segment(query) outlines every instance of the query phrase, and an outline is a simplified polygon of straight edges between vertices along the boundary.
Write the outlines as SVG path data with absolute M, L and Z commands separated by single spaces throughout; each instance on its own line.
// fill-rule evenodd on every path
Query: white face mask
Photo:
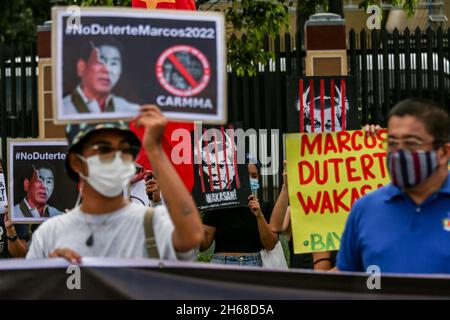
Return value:
M 129 183 L 132 178 L 135 174 L 136 170 L 133 162 L 124 162 L 119 152 L 117 152 L 113 161 L 106 163 L 102 163 L 98 155 L 85 158 L 79 155 L 80 159 L 87 163 L 89 175 L 85 176 L 80 171 L 79 175 L 84 179 L 98 192 L 104 196 L 112 198 L 121 194 L 123 190 Z

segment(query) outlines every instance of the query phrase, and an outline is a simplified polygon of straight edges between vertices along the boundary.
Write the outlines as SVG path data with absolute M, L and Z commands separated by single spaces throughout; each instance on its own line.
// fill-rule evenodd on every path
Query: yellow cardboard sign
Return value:
M 352 204 L 363 195 L 389 182 L 389 176 L 386 164 L 386 152 L 383 147 L 382 142 L 386 135 L 386 130 L 381 130 L 377 137 L 367 137 L 362 130 L 313 134 L 286 134 L 287 167 L 289 186 L 289 197 L 291 212 L 291 221 L 295 253 L 321 252 L 339 249 L 341 236 Z

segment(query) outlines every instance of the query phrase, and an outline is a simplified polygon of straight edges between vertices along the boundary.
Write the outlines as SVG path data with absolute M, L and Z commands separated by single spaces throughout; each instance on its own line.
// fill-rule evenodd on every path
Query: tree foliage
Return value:
M 258 64 L 266 65 L 275 56 L 273 52 L 264 50 L 264 36 L 276 36 L 284 27 L 288 28 L 288 0 L 230 0 L 231 5 L 225 13 L 227 23 L 232 25 L 234 33 L 229 36 L 227 41 L 228 55 L 228 62 L 236 74 L 240 76 L 247 75 L 253 76 L 257 73 Z M 36 40 L 36 28 L 50 18 L 50 11 L 52 3 L 48 0 L 0 0 L 0 43 L 30 43 Z M 131 0 L 69 0 L 60 2 L 60 4 L 87 6 L 114 6 L 131 7 Z M 330 0 L 296 0 L 298 8 L 308 16 L 316 12 L 319 7 L 328 12 Z M 412 16 L 417 0 L 385 0 L 384 3 L 389 3 L 397 6 L 401 6 Z M 361 0 L 358 5 L 363 9 L 373 4 L 379 4 L 379 1 L 371 0 Z M 244 33 L 245 37 L 237 36 Z
M 310 15 L 316 12 L 320 8 L 325 11 L 328 11 L 330 1 L 336 1 L 334 0 L 301 0 L 297 1 L 298 9 L 306 13 L 306 15 Z M 417 4 L 418 0 L 384 0 L 383 3 L 392 5 L 398 7 L 402 7 L 410 16 L 414 14 L 414 9 Z M 363 0 L 359 2 L 359 8 L 367 9 L 368 6 L 373 5 L 380 5 L 380 0 Z
M 0 43 L 26 43 L 26 44 L 34 42 L 36 38 L 37 25 L 40 25 L 50 18 L 50 11 L 51 3 L 47 0 L 35 0 L 31 1 L 21 0 L 0 0 Z
M 256 75 L 258 64 L 266 65 L 274 56 L 273 52 L 264 50 L 264 37 L 266 34 L 270 36 L 276 36 L 284 25 L 287 25 L 287 20 L 288 4 L 283 0 L 269 0 L 265 1 L 249 0 L 241 0 L 243 1 L 232 0 L 232 5 L 226 12 L 226 20 L 233 25 L 235 32 L 241 32 L 246 34 L 246 38 L 240 38 L 233 33 L 228 40 L 228 62 L 236 74 L 240 76 L 247 74 L 250 76 Z M 320 8 L 325 11 L 329 11 L 330 1 L 336 0 L 299 0 L 297 3 L 297 10 L 303 11 L 306 17 L 313 14 Z M 418 0 L 386 0 L 383 2 L 397 6 L 402 6 L 405 11 L 411 16 L 414 12 L 414 8 Z M 381 1 L 367 0 L 359 2 L 359 8 L 366 8 L 370 5 L 379 3 Z
M 393 5 L 394 6 L 403 8 L 403 10 L 407 12 L 409 16 L 413 15 L 415 11 L 415 5 L 416 7 L 418 1 L 416 0 L 385 0 L 384 3 Z M 367 9 L 368 6 L 375 4 L 379 5 L 380 1 L 369 0 L 365 0 L 360 2 L 359 7 L 362 8 Z
M 263 1 L 241 0 L 242 1 L 233 0 L 232 6 L 226 10 L 226 21 L 232 24 L 235 32 L 229 36 L 227 45 L 228 49 L 228 62 L 231 66 L 233 71 L 240 76 L 247 74 L 251 76 L 256 74 L 259 62 L 264 65 L 272 58 L 274 58 L 274 53 L 269 51 L 264 50 L 264 39 L 265 35 L 274 36 L 280 33 L 282 27 L 288 28 L 288 6 L 284 0 L 271 0 Z M 244 37 L 236 36 L 236 32 L 246 35 Z

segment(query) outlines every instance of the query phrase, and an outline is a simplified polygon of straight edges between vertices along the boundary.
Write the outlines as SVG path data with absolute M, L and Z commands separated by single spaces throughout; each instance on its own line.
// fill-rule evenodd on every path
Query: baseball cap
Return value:
M 82 146 L 93 134 L 103 130 L 117 130 L 121 131 L 125 133 L 131 145 L 132 146 L 141 147 L 141 143 L 138 137 L 131 131 L 129 127 L 126 123 L 122 121 L 116 122 L 94 123 L 89 123 L 71 124 L 67 125 L 65 130 L 69 146 L 67 154 L 74 152 L 80 152 Z M 72 170 L 69 164 L 69 157 L 67 156 L 65 164 L 67 173 L 72 180 L 78 181 L 78 174 Z

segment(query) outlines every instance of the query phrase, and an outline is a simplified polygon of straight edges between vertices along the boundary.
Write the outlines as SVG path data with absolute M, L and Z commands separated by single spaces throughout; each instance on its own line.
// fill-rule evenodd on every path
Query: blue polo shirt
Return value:
M 382 273 L 450 273 L 450 173 L 439 191 L 433 194 L 420 205 L 415 204 L 410 198 L 396 187 L 390 184 L 368 194 L 355 202 L 349 215 L 341 241 L 340 249 L 337 259 L 337 269 L 344 271 L 358 271 L 365 272 L 370 265 L 378 265 Z

